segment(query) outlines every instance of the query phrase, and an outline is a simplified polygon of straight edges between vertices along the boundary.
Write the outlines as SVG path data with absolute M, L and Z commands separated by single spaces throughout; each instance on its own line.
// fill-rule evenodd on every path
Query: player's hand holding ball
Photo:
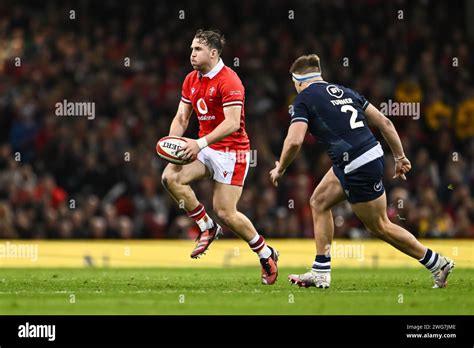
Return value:
M 394 179 L 398 177 L 400 177 L 404 180 L 406 180 L 406 178 L 405 174 L 409 172 L 411 169 L 411 164 L 409 160 L 404 156 L 400 157 L 402 158 L 395 159 L 395 174 L 393 177 Z
M 183 154 L 185 149 L 189 149 L 188 142 L 196 142 L 195 140 L 181 137 L 173 136 L 165 136 L 158 141 L 156 145 L 156 151 L 159 156 L 168 162 L 180 165 L 185 165 L 190 163 L 196 159 L 196 156 L 188 156 L 184 157 Z
M 201 151 L 201 149 L 198 144 L 198 142 L 194 139 L 186 138 L 182 138 L 186 140 L 186 144 L 182 147 L 178 154 L 180 158 L 184 161 L 193 161 L 197 158 L 197 154 Z

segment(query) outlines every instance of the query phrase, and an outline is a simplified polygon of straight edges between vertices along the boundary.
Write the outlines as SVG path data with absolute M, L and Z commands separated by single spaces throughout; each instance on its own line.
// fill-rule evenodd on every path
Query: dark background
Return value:
M 189 71 L 189 47 L 197 28 L 218 28 L 227 38 L 222 60 L 239 74 L 246 89 L 246 122 L 252 148 L 257 153 L 257 166 L 250 169 L 239 208 L 253 221 L 259 232 L 268 237 L 312 237 L 313 230 L 308 200 L 314 188 L 331 165 L 323 147 L 308 135 L 301 154 L 288 171 L 277 191 L 271 185 L 268 174 L 281 150 L 289 123 L 288 107 L 295 95 L 288 70 L 294 59 L 303 54 L 316 53 L 320 56 L 324 79 L 358 90 L 375 106 L 390 101 L 421 103 L 421 117 L 390 117 L 397 127 L 407 155 L 413 166 L 407 181 L 393 180 L 393 158 L 380 134 L 375 133 L 385 148 L 386 171 L 385 184 L 391 219 L 407 228 L 418 237 L 449 238 L 474 238 L 474 98 L 473 77 L 474 5 L 468 1 L 248 1 L 228 2 L 206 1 L 69 1 L 1 1 L 0 6 L 0 238 L 193 238 L 197 232 L 194 222 L 183 214 L 163 190 L 160 179 L 165 162 L 155 155 L 156 140 L 166 135 L 180 99 L 182 82 Z M 364 238 L 369 236 L 346 203 L 334 208 L 337 238 Z M 95 102 L 96 118 L 55 116 L 55 104 L 64 100 Z M 210 212 L 212 208 L 212 180 L 204 180 L 194 185 L 199 198 Z M 188 136 L 197 137 L 197 121 L 194 116 Z M 124 57 L 130 57 L 130 66 L 124 66 Z M 75 10 L 75 19 L 70 19 L 70 10 Z

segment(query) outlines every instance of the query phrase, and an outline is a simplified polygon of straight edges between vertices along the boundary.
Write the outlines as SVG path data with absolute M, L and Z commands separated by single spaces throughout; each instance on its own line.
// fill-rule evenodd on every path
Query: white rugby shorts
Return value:
M 205 165 L 211 173 L 211 177 L 217 182 L 237 186 L 243 186 L 246 177 L 249 169 L 250 155 L 250 151 L 237 151 L 233 150 L 225 151 L 218 151 L 208 147 L 206 147 L 197 154 L 197 159 Z

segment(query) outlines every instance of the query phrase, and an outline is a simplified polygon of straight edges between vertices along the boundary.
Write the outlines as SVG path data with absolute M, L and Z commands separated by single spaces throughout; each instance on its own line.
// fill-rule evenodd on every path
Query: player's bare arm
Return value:
M 240 127 L 241 110 L 242 106 L 230 106 L 223 109 L 225 119 L 210 133 L 204 137 L 198 140 L 186 138 L 187 144 L 183 149 L 182 159 L 186 159 L 191 158 L 195 158 L 199 152 L 204 147 L 217 142 L 237 131 Z
M 275 162 L 275 168 L 269 172 L 271 180 L 274 186 L 278 187 L 278 181 L 283 175 L 287 168 L 293 161 L 296 157 L 300 150 L 304 140 L 308 127 L 307 123 L 303 122 L 297 122 L 290 125 L 287 136 L 285 140 L 280 158 L 280 160 Z
M 192 105 L 180 101 L 177 112 L 175 116 L 172 121 L 170 128 L 169 135 L 176 136 L 182 136 L 186 130 L 188 126 L 190 117 L 192 113 Z
M 205 136 L 206 140 L 208 144 L 212 144 L 221 140 L 235 132 L 240 129 L 241 113 L 242 106 L 228 106 L 223 109 L 225 118 L 212 132 Z
M 404 153 L 400 138 L 392 122 L 375 107 L 370 103 L 365 111 L 365 115 L 368 122 L 371 126 L 378 128 L 387 142 L 394 156 L 395 162 L 395 174 L 393 178 L 401 177 L 404 180 L 406 180 L 406 173 L 411 170 L 411 163 L 406 157 Z

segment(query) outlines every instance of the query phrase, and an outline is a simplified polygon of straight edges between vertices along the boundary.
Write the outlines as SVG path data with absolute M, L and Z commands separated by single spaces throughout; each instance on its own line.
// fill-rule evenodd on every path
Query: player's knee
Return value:
M 166 188 L 168 188 L 168 175 L 164 172 L 163 172 L 161 177 L 161 181 L 162 185 Z
M 168 172 L 164 171 L 161 177 L 161 180 L 162 184 L 165 188 L 169 188 L 170 185 L 173 179 L 172 178 L 172 174 Z
M 161 180 L 162 184 L 167 188 L 175 184 L 179 184 L 179 175 L 176 173 L 172 171 L 168 170 L 165 169 L 165 170 L 162 175 Z
M 383 218 L 377 218 L 367 226 L 370 231 L 375 234 L 380 236 L 385 235 L 386 235 L 389 229 L 388 228 L 388 224 L 391 224 L 390 220 Z
M 225 224 L 230 224 L 228 223 L 234 220 L 235 214 L 232 210 L 219 208 L 218 209 L 214 208 L 216 214 L 221 221 Z
M 176 186 L 177 185 L 179 185 L 179 178 L 177 174 L 171 173 L 172 174 L 167 174 L 162 176 L 162 182 L 164 186 L 168 189 L 170 189 Z
M 310 199 L 310 206 L 313 212 L 318 213 L 322 213 L 327 210 L 326 206 L 325 205 L 325 200 L 323 195 L 319 194 L 313 194 Z

